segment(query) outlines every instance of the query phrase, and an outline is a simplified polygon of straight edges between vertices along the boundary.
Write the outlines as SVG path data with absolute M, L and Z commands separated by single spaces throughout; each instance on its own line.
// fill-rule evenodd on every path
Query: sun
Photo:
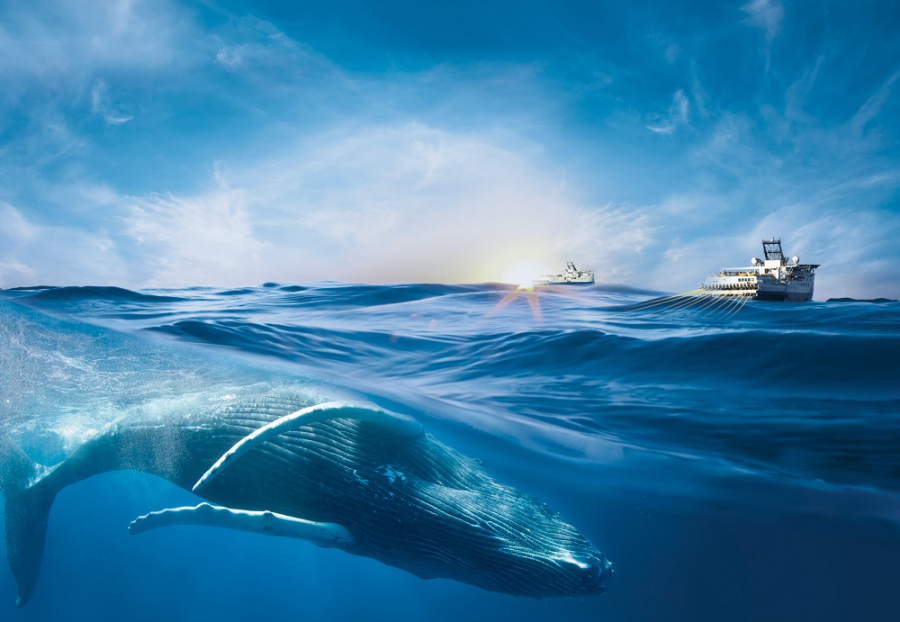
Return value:
M 543 274 L 551 272 L 545 263 L 536 260 L 525 259 L 518 260 L 506 266 L 500 273 L 500 282 L 511 284 L 522 286 L 531 286 L 534 279 Z

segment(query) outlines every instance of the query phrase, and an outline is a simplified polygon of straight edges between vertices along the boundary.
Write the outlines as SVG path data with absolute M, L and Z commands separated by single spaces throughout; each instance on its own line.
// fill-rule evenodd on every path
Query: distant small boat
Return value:
M 589 285 L 594 284 L 594 271 L 578 270 L 575 266 L 573 262 L 567 262 L 567 266 L 564 272 L 556 274 L 543 275 L 533 280 L 533 285 Z

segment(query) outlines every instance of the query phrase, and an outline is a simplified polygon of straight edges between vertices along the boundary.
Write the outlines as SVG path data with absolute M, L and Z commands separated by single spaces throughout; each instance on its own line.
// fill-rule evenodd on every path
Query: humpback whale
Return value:
M 161 477 L 199 496 L 197 506 L 161 508 L 134 519 L 128 530 L 136 535 L 151 529 L 182 525 L 204 525 L 300 539 L 375 559 L 426 579 L 447 578 L 494 591 L 534 598 L 602 594 L 614 572 L 612 564 L 574 527 L 539 500 L 494 479 L 479 462 L 438 441 L 413 416 L 392 412 L 364 400 L 330 399 L 303 391 L 272 387 L 202 406 L 195 400 L 157 416 L 124 417 L 109 424 L 53 467 L 36 463 L 8 436 L 0 440 L 0 491 L 5 496 L 7 558 L 18 587 L 17 607 L 26 604 L 37 584 L 50 510 L 57 493 L 69 485 L 110 470 L 135 470 Z

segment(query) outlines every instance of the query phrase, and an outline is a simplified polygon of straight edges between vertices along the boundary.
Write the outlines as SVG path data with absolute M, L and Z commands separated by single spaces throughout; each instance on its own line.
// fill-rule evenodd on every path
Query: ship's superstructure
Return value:
M 594 275 L 593 271 L 583 270 L 578 270 L 575 266 L 573 262 L 567 262 L 567 266 L 565 271 L 557 274 L 543 275 L 533 281 L 533 285 L 590 285 L 594 283 Z
M 763 240 L 764 259 L 752 258 L 750 267 L 726 268 L 708 278 L 700 287 L 707 292 L 720 296 L 752 297 L 758 300 L 785 301 L 810 301 L 813 295 L 815 271 L 819 264 L 799 264 L 799 257 L 786 258 L 783 253 L 780 239 Z

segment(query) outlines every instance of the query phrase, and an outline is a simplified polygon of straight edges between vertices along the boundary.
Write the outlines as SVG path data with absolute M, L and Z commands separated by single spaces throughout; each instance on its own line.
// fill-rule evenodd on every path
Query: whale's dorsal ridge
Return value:
M 282 417 L 263 426 L 244 437 L 221 456 L 203 475 L 191 489 L 196 492 L 207 484 L 231 464 L 247 452 L 266 441 L 293 430 L 314 423 L 337 419 L 353 419 L 377 424 L 400 436 L 413 438 L 422 435 L 424 431 L 420 423 L 413 417 L 385 410 L 373 404 L 362 402 L 332 401 L 307 407 Z
M 268 535 L 296 538 L 306 540 L 322 547 L 344 547 L 353 543 L 353 535 L 344 527 L 335 523 L 309 521 L 269 511 L 252 511 L 228 508 L 204 502 L 196 506 L 169 508 L 137 517 L 128 527 L 129 534 L 136 535 L 156 528 L 179 525 L 196 525 L 226 528 Z

